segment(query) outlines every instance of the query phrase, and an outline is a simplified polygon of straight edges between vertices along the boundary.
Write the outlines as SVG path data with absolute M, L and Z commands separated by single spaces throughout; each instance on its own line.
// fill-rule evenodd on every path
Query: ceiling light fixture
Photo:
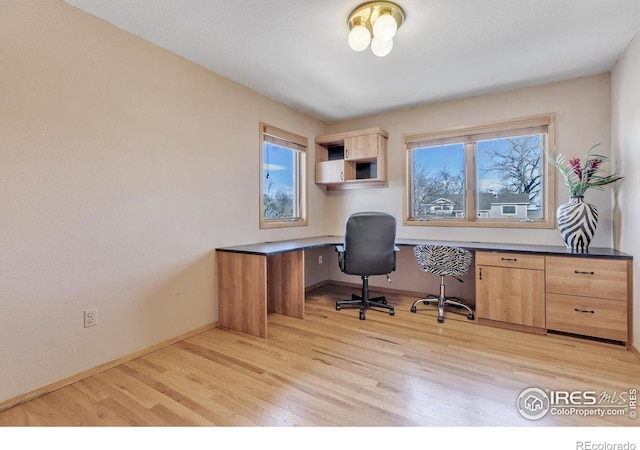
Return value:
M 394 3 L 383 1 L 374 1 L 361 4 L 353 11 L 349 17 L 348 23 L 350 31 L 348 37 L 348 42 L 351 48 L 355 51 L 363 51 L 371 44 L 372 52 L 377 56 L 387 56 L 393 47 L 393 38 L 404 21 L 404 14 L 402 9 Z

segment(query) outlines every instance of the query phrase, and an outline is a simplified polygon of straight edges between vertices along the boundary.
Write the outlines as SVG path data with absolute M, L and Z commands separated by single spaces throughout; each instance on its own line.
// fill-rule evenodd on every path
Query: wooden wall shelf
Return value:
M 387 186 L 387 176 L 386 161 L 388 133 L 379 127 L 316 137 L 315 141 L 316 147 L 316 184 L 325 185 L 328 190 L 366 188 Z

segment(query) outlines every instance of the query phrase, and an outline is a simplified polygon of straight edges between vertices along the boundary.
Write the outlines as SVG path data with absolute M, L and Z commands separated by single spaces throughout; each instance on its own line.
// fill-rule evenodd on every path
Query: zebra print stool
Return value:
M 416 305 L 421 302 L 426 305 L 433 301 L 437 301 L 438 307 L 438 323 L 444 323 L 444 309 L 445 305 L 452 305 L 458 308 L 468 311 L 467 317 L 470 321 L 474 319 L 474 312 L 469 306 L 465 304 L 457 297 L 446 297 L 445 292 L 444 276 L 451 276 L 460 282 L 464 282 L 457 277 L 462 276 L 468 273 L 470 269 L 472 260 L 472 253 L 463 248 L 441 245 L 423 244 L 414 246 L 414 252 L 419 268 L 425 272 L 436 274 L 441 277 L 439 296 L 428 294 L 425 298 L 416 300 L 411 307 L 411 312 L 416 313 L 417 311 Z

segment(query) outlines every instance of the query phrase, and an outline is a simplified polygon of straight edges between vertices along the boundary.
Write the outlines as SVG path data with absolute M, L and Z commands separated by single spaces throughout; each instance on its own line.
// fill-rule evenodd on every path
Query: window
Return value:
M 261 171 L 260 194 L 260 228 L 266 228 L 307 225 L 306 192 L 306 151 L 308 142 L 306 138 L 260 122 L 260 163 Z
M 554 172 L 544 156 L 544 148 L 553 148 L 553 113 L 503 122 L 404 136 L 405 160 L 405 208 L 404 223 L 408 225 L 483 226 L 549 228 L 554 226 Z

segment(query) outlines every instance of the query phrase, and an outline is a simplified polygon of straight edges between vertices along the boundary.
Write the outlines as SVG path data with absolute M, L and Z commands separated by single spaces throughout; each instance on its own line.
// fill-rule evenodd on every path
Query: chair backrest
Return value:
M 344 273 L 352 275 L 358 275 L 362 276 L 387 274 L 395 270 L 396 264 L 395 246 L 396 226 L 396 221 L 394 217 L 388 214 L 380 212 L 359 212 L 351 215 L 346 221 L 345 230 L 344 259 L 341 268 Z
M 468 273 L 472 262 L 472 253 L 464 248 L 443 245 L 429 244 L 422 244 L 414 246 L 414 252 L 418 265 L 423 271 L 437 275 L 454 276 L 462 276 Z

